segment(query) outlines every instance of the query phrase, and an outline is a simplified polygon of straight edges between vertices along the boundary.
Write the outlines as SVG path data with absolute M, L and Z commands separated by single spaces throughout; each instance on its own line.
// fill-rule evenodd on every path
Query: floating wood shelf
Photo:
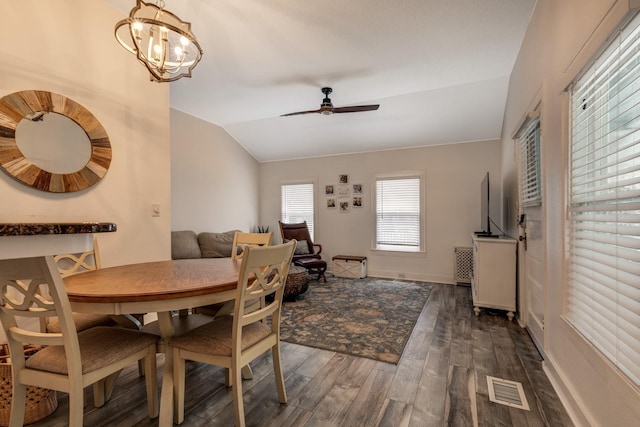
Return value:
M 0 236 L 21 236 L 44 235 L 78 234 L 89 233 L 94 233 L 113 232 L 117 231 L 117 224 L 111 223 L 79 222 L 81 223 L 8 223 L 0 224 Z

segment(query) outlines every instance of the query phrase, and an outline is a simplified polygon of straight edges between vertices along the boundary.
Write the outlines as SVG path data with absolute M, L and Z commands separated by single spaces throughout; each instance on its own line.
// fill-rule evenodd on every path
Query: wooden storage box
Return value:
M 360 279 L 367 277 L 367 272 L 366 257 L 357 256 L 337 255 L 332 258 L 333 264 L 333 272 L 335 277 Z

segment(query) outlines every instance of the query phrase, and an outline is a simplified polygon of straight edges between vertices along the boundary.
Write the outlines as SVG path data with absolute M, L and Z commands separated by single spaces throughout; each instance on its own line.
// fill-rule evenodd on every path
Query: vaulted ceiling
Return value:
M 259 161 L 268 161 L 495 139 L 500 138 L 509 78 L 536 0 L 166 0 L 165 8 L 192 24 L 192 29 L 204 51 L 203 59 L 193 72 L 193 77 L 171 82 L 171 107 L 222 127 Z M 377 111 L 328 115 L 314 114 L 286 117 L 279 116 L 296 111 L 318 109 L 324 96 L 320 91 L 323 86 L 333 87 L 331 98 L 335 107 L 368 104 L 381 104 Z M 127 16 L 135 0 L 107 0 Z

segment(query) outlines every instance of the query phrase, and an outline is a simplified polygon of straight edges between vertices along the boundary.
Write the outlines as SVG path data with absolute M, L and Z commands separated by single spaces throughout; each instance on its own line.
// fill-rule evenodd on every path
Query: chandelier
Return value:
M 140 62 L 144 64 L 150 73 L 151 80 L 159 82 L 171 82 L 183 77 L 191 77 L 191 71 L 201 59 L 202 51 L 190 28 L 191 24 L 183 21 L 172 13 L 164 10 L 164 1 L 160 0 L 154 5 L 137 0 L 137 4 L 130 12 L 129 17 L 118 22 L 115 28 L 115 37 L 122 46 L 137 57 Z

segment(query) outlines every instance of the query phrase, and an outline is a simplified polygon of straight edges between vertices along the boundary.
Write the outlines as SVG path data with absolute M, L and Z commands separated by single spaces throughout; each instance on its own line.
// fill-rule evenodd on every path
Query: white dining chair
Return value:
M 231 255 L 231 259 L 242 259 L 246 246 L 255 247 L 262 247 L 269 246 L 271 243 L 273 232 L 261 233 L 250 233 L 235 231 Z M 204 306 L 193 308 L 194 313 L 210 315 L 211 316 L 220 317 L 228 315 L 233 312 L 233 301 L 228 302 Z M 255 308 L 259 308 L 258 304 L 255 302 L 248 302 Z
M 174 421 L 180 425 L 184 419 L 185 377 L 185 361 L 191 360 L 223 367 L 229 372 L 227 381 L 233 388 L 233 397 L 236 426 L 241 427 L 245 425 L 242 386 L 241 368 L 268 350 L 272 351 L 273 366 L 279 401 L 285 404 L 287 400 L 280 354 L 280 314 L 285 282 L 296 244 L 295 239 L 287 244 L 265 247 L 246 247 L 241 266 L 235 300 L 233 316 L 224 316 L 175 338 L 170 341 L 169 346 L 173 350 L 175 403 L 174 414 Z M 247 301 L 263 298 L 268 295 L 274 295 L 273 300 L 257 310 L 252 311 L 248 310 Z M 272 322 L 266 321 L 269 316 Z
M 54 260 L 62 278 L 90 271 L 101 269 L 101 260 L 97 236 L 93 236 L 93 245 L 92 249 L 79 253 L 67 253 L 55 255 Z M 78 332 L 97 326 L 120 326 L 133 329 L 142 329 L 143 320 L 141 315 L 124 314 L 117 316 L 74 312 L 72 316 Z M 94 406 L 101 407 L 109 399 L 119 373 L 114 373 L 112 376 L 93 385 Z M 49 332 L 62 332 L 57 318 L 41 318 L 42 330 Z M 144 375 L 144 364 L 139 362 L 139 372 L 140 376 Z
M 96 270 L 101 268 L 101 260 L 98 241 L 94 235 L 92 249 L 79 253 L 67 253 L 55 255 L 54 260 L 62 278 L 68 277 L 73 275 Z M 140 317 L 128 314 L 117 316 L 83 313 L 77 313 L 73 312 L 73 318 L 78 332 L 88 329 L 95 326 L 116 326 L 118 325 L 134 329 L 142 329 L 142 321 Z M 44 319 L 43 329 L 52 332 L 60 332 L 60 325 L 56 318 Z
M 154 418 L 158 416 L 158 404 L 156 362 L 156 350 L 157 336 L 136 330 L 106 326 L 99 326 L 78 332 L 74 323 L 70 304 L 63 281 L 53 256 L 0 260 L 0 318 L 8 343 L 11 358 L 13 391 L 10 426 L 19 426 L 23 425 L 27 384 L 69 393 L 69 426 L 82 426 L 84 406 L 83 392 L 85 387 L 104 379 L 131 364 L 143 359 L 147 373 L 145 377 L 149 417 Z M 40 332 L 39 326 L 27 321 L 56 316 L 59 321 L 61 332 Z M 25 360 L 23 349 L 28 344 L 44 347 Z

